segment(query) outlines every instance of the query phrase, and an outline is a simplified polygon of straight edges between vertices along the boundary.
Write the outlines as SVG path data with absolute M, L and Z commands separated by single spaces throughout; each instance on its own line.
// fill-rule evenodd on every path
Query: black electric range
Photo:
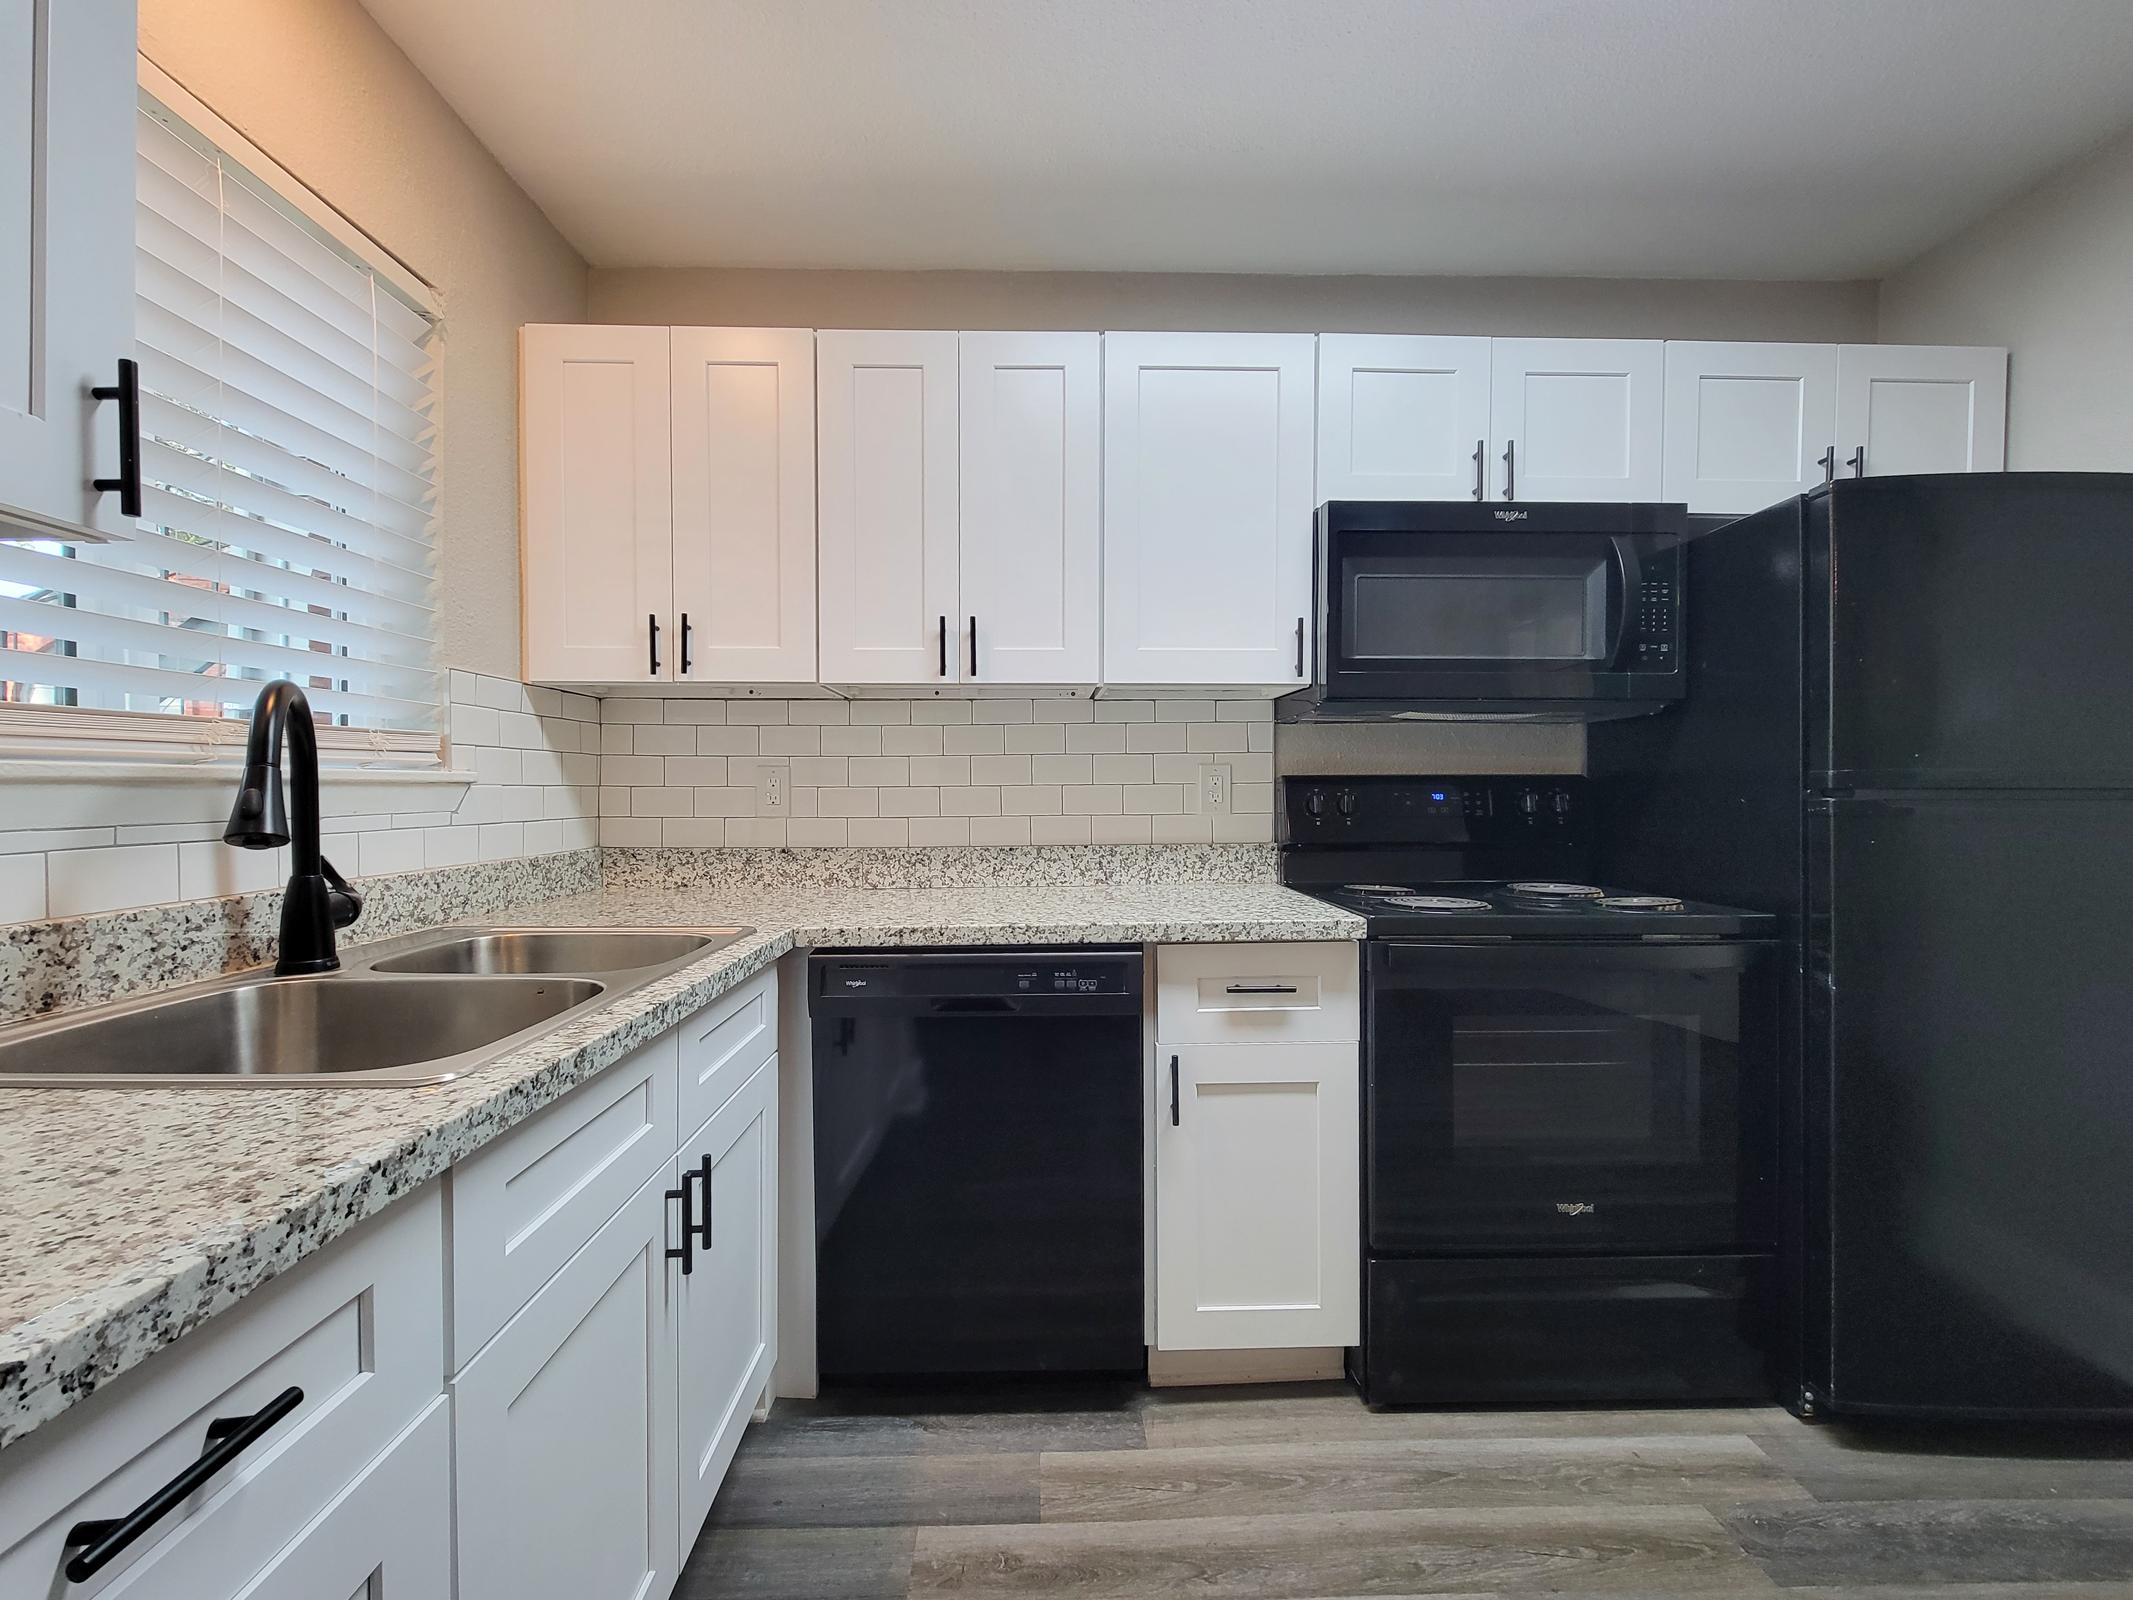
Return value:
M 1451 778 L 1290 778 L 1284 783 L 1284 881 L 1365 917 L 1365 1329 L 1350 1370 L 1370 1403 L 1713 1401 L 1767 1396 L 1777 1153 L 1777 993 L 1771 917 L 1672 897 L 1663 884 L 1596 885 L 1590 802 L 1583 778 Z

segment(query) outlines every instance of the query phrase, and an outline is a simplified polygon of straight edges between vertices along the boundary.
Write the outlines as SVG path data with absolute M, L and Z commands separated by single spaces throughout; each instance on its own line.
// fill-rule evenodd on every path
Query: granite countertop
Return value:
M 1271 883 L 1162 883 L 1095 886 L 839 889 L 817 885 L 724 883 L 689 887 L 612 887 L 477 919 L 490 925 L 751 925 L 757 932 L 449 1084 L 427 1087 L 130 1090 L 0 1089 L 0 1405 L 0 1447 L 13 1443 L 278 1274 L 797 947 L 1359 940 L 1362 920 Z

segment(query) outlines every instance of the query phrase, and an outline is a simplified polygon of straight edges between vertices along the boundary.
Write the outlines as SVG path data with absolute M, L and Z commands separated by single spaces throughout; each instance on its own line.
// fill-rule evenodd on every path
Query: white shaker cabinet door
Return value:
M 678 1409 L 680 1448 L 681 1541 L 686 1548 L 704 1521 L 776 1360 L 777 1060 L 773 1055 L 682 1148 L 679 1159 L 684 1182 L 692 1188 L 698 1232 L 690 1274 L 676 1274 Z
M 677 1449 L 673 1324 L 665 1247 L 680 1226 L 679 1209 L 665 1199 L 672 1168 L 662 1167 L 455 1379 L 458 1600 L 665 1600 L 677 1573 Z
M 2007 354 L 2004 348 L 1882 345 L 1840 346 L 1837 363 L 1837 473 L 1841 476 L 1877 476 L 1998 471 L 2005 465 Z
M 1317 500 L 1480 500 L 1486 497 L 1490 411 L 1491 341 L 1485 337 L 1325 334 L 1319 340 Z
M 119 360 L 134 357 L 134 263 L 137 90 L 135 7 L 131 0 L 0 0 L 0 533 L 123 537 L 128 528 L 116 493 L 96 490 L 92 480 L 120 477 L 120 405 L 90 391 L 119 385 Z
M 1104 484 L 1105 683 L 1122 685 L 1301 686 L 1310 667 L 1303 645 L 1312 592 L 1315 342 L 1311 334 L 1135 333 L 1104 336 Z
M 821 682 L 832 684 L 904 684 L 929 687 L 962 681 L 956 624 L 959 613 L 958 338 L 954 332 L 826 331 L 817 334 L 818 393 L 819 641 Z
M 1664 500 L 1685 503 L 1692 514 L 1745 515 L 1824 483 L 1835 470 L 1837 348 L 1832 345 L 1776 343 L 1671 342 L 1666 345 Z
M 815 338 L 810 330 L 675 327 L 671 332 L 675 666 L 678 681 L 812 684 L 816 681 Z
M 1499 339 L 1492 341 L 1491 393 L 1493 462 L 1490 499 L 1510 501 L 1655 501 L 1661 498 L 1663 471 L 1663 344 L 1657 340 Z
M 522 571 L 525 676 L 532 682 L 609 684 L 670 681 L 677 661 L 673 609 L 669 330 L 663 327 L 528 325 L 521 332 Z
M 1358 1119 L 1359 1046 L 1352 1043 L 1159 1046 L 1157 1054 L 1156 1221 L 1156 1345 L 1164 1351 L 1349 1346 L 1360 1338 Z
M 1095 683 L 1100 673 L 1101 340 L 1093 333 L 965 333 L 961 337 L 960 655 L 964 680 L 1002 684 Z

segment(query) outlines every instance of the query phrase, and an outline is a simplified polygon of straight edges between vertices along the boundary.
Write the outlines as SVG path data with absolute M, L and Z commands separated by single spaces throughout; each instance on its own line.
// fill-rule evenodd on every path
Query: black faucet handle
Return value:
M 358 919 L 364 907 L 364 899 L 334 867 L 330 861 L 322 856 L 320 861 L 321 871 L 329 887 L 328 900 L 332 923 L 335 928 L 347 927 Z

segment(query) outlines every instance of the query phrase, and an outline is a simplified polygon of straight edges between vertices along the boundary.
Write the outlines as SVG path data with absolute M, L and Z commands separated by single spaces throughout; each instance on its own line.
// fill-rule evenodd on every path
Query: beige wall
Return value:
M 2019 470 L 2133 470 L 2133 133 L 2128 133 L 1895 274 L 1881 286 L 1879 335 L 1884 341 L 2004 345 L 2010 349 L 2008 467 Z
M 1524 278 L 1289 277 L 1256 275 L 823 271 L 748 269 L 594 269 L 589 290 L 592 321 L 620 323 L 885 328 L 1381 331 L 1462 334 L 1850 341 L 1872 341 L 1877 306 L 1873 283 L 1754 283 Z
M 514 679 L 519 675 L 517 552 L 517 327 L 526 321 L 580 321 L 585 313 L 587 266 L 430 85 L 354 0 L 139 0 L 143 53 L 439 290 L 446 320 L 441 395 L 438 525 L 439 646 L 441 664 Z

